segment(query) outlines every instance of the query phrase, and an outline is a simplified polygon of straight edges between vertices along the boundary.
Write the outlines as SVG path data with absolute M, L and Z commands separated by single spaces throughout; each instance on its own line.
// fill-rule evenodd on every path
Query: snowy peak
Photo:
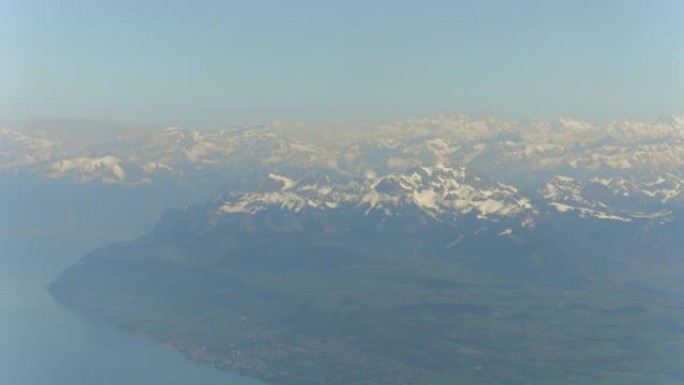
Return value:
M 105 183 L 117 183 L 122 182 L 126 179 L 126 174 L 120 164 L 120 159 L 112 156 L 103 156 L 105 157 L 94 158 L 82 157 L 67 159 L 57 162 L 52 163 L 50 176 L 53 178 L 60 178 L 65 176 L 69 176 L 74 180 L 78 182 L 85 182 L 98 179 Z
M 41 137 L 24 133 L 6 128 L 0 128 L 0 170 L 7 169 L 26 167 L 58 157 L 63 156 L 62 142 L 53 138 Z
M 489 215 L 500 216 L 511 216 L 532 210 L 532 206 L 529 200 L 518 195 L 516 188 L 504 184 L 486 181 L 480 177 L 468 175 L 464 167 L 453 167 L 443 164 L 438 164 L 432 167 L 419 167 L 406 174 L 392 174 L 379 178 L 374 184 L 370 186 L 374 193 L 381 194 L 398 201 L 407 201 L 436 218 L 447 216 L 451 214 L 468 214 L 472 213 L 483 218 Z
M 672 211 L 666 204 L 682 199 L 682 179 L 668 173 L 650 182 L 642 182 L 621 178 L 593 178 L 582 180 L 561 176 L 554 177 L 541 189 L 540 193 L 550 206 L 559 212 L 573 212 L 578 213 L 582 216 L 622 221 L 629 221 L 639 218 L 657 218 L 668 217 Z

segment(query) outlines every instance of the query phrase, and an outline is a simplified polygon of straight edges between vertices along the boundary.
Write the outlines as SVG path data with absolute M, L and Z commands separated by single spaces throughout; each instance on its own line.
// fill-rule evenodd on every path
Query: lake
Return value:
M 159 384 L 178 385 L 260 385 L 257 381 L 192 363 L 178 353 L 160 348 L 140 339 L 122 332 L 109 325 L 79 315 L 55 302 L 44 288 L 60 271 L 98 244 L 64 239 L 60 236 L 35 234 L 28 236 L 0 234 L 0 384 L 15 385 L 155 385 Z

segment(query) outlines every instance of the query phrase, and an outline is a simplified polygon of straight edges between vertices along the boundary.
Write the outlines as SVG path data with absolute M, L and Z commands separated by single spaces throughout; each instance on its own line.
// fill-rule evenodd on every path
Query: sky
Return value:
M 112 1 L 0 0 L 0 120 L 53 119 L 90 119 L 148 125 L 175 125 L 198 129 L 262 123 L 275 120 L 377 122 L 440 114 L 470 114 L 493 113 L 505 119 L 536 120 L 567 116 L 598 122 L 626 118 L 652 121 L 665 113 L 684 114 L 684 1 L 579 0 L 573 1 L 430 1 L 297 1 L 234 1 L 122 0 Z

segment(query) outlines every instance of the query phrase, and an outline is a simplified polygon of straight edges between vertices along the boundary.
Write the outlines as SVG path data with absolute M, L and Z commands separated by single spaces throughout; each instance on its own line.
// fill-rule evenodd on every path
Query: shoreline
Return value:
M 82 317 L 90 322 L 94 322 L 101 325 L 110 327 L 119 332 L 126 335 L 155 347 L 181 355 L 185 361 L 201 366 L 218 370 L 225 373 L 245 378 L 254 382 L 254 385 L 281 385 L 281 382 L 267 382 L 263 379 L 258 377 L 256 372 L 248 370 L 231 362 L 230 358 L 222 358 L 206 351 L 206 347 L 199 347 L 185 346 L 172 340 L 163 340 L 143 331 L 126 327 L 105 316 L 71 304 L 61 299 L 50 290 L 50 283 L 43 287 L 48 293 L 54 303 L 71 313 Z M 236 354 L 240 355 L 239 350 Z

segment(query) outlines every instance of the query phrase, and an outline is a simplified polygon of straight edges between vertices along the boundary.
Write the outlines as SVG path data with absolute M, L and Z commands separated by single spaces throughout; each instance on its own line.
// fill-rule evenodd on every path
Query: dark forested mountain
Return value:
M 618 176 L 576 179 L 559 175 L 533 188 L 519 188 L 458 166 L 439 163 L 408 168 L 401 172 L 367 172 L 354 176 L 320 170 L 263 173 L 264 177 L 236 181 L 205 204 L 168 211 L 151 231 L 138 239 L 94 250 L 61 274 L 49 287 L 54 296 L 64 303 L 180 351 L 197 361 L 257 377 L 275 384 L 579 384 L 680 384 L 684 379 L 680 363 L 684 353 L 680 340 L 684 329 L 684 275 L 680 178 L 666 173 L 647 183 Z

